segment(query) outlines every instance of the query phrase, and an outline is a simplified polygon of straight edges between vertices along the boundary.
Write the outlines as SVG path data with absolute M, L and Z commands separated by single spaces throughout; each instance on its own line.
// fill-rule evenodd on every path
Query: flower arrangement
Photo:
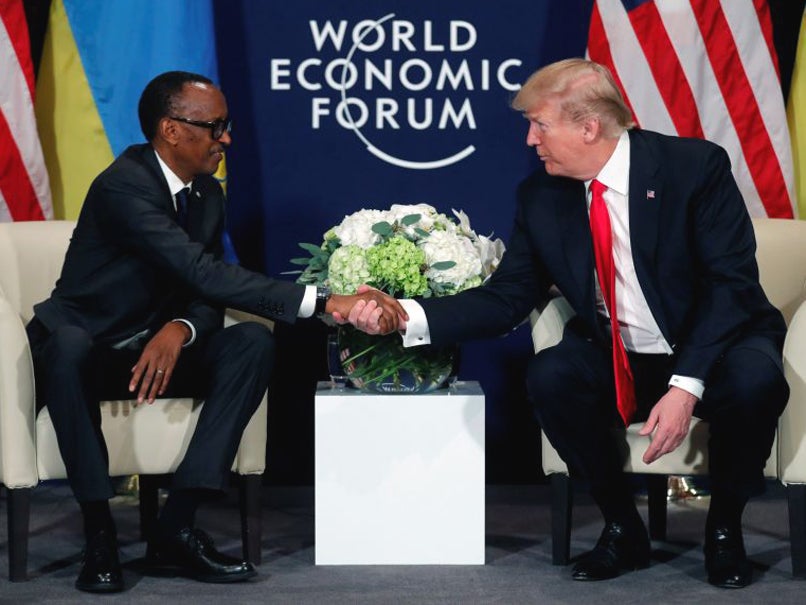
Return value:
M 292 263 L 305 266 L 297 280 L 301 284 L 326 285 L 336 294 L 352 294 L 361 284 L 367 284 L 398 298 L 445 296 L 480 285 L 498 266 L 504 251 L 503 241 L 479 235 L 470 226 L 470 221 L 464 212 L 453 210 L 453 218 L 439 212 L 428 204 L 405 205 L 395 204 L 387 210 L 363 209 L 345 217 L 342 222 L 325 233 L 321 245 L 299 243 L 311 256 L 292 259 Z M 422 347 L 403 349 L 398 335 L 383 338 L 366 336 L 354 330 L 341 330 L 339 339 L 350 340 L 352 346 L 344 346 L 343 363 L 354 385 L 379 390 L 422 390 L 430 362 Z M 414 380 L 410 388 L 403 388 L 406 377 Z

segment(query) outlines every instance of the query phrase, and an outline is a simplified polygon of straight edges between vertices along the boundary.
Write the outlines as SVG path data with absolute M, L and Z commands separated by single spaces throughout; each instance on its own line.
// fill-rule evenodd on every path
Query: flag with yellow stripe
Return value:
M 182 70 L 202 74 L 217 82 L 218 72 L 211 0 L 114 0 L 52 0 L 46 36 L 37 81 L 36 117 L 51 183 L 55 218 L 76 219 L 92 180 L 102 171 L 129 145 L 144 141 L 137 115 L 137 106 L 142 89 L 155 76 L 165 71 Z M 217 174 L 220 181 L 226 181 L 226 169 L 223 161 Z
M 787 107 L 787 116 L 792 148 L 795 176 L 796 195 L 800 218 L 806 219 L 806 11 L 805 9 L 801 19 L 801 24 Z

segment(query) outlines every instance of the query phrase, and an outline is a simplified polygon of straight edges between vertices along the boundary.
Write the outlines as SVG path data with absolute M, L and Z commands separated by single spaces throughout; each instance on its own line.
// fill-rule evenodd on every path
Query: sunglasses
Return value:
M 232 123 L 230 119 L 219 119 L 207 122 L 205 121 L 199 121 L 177 116 L 169 116 L 170 119 L 196 126 L 209 129 L 213 140 L 219 140 L 225 132 L 230 133 L 231 131 Z

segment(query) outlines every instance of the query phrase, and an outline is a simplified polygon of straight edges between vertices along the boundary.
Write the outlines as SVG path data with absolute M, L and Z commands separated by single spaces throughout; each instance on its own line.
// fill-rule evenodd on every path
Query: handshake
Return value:
M 361 285 L 353 295 L 343 295 L 333 294 L 327 302 L 325 311 L 330 314 L 337 323 L 342 324 L 350 323 L 359 329 L 369 334 L 387 334 L 400 330 L 405 330 L 409 317 L 405 310 L 398 300 L 381 291 L 366 285 Z

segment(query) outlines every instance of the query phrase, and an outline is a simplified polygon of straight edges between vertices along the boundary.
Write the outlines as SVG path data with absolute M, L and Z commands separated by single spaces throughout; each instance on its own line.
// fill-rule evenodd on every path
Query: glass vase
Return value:
M 344 369 L 352 385 L 357 389 L 368 392 L 409 394 L 416 393 L 426 393 L 440 388 L 445 385 L 453 367 L 456 348 L 452 347 L 435 347 L 428 345 L 404 348 L 400 334 L 392 334 L 384 336 L 370 336 L 349 325 L 339 327 L 338 337 Z

